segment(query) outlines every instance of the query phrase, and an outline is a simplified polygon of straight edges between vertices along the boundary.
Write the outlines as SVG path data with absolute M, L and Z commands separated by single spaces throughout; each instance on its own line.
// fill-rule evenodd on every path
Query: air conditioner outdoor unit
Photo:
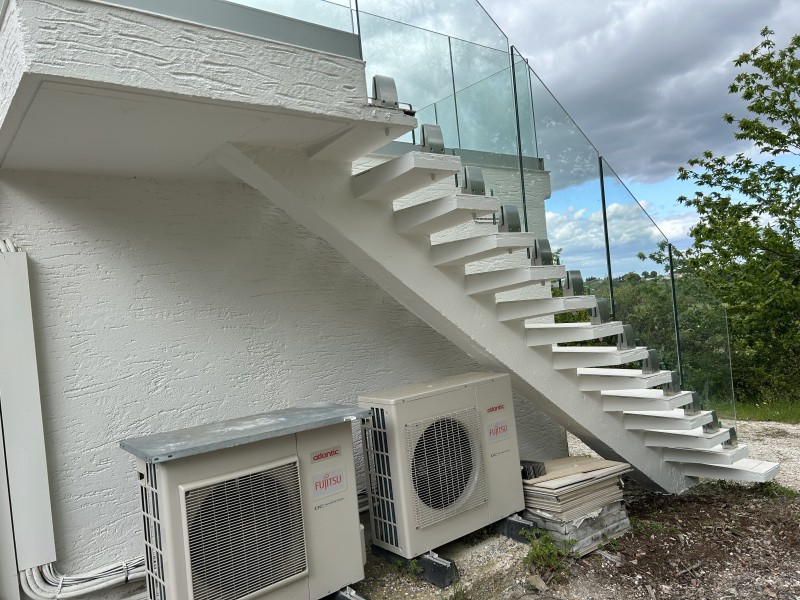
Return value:
M 373 544 L 403 557 L 412 558 L 524 509 L 524 502 L 510 381 L 507 374 L 471 373 L 435 382 L 390 390 L 359 397 L 359 406 L 371 409 L 371 416 L 361 420 L 368 480 Z
M 148 599 L 153 600 L 231 600 L 250 599 L 317 600 L 363 578 L 362 536 L 359 520 L 353 454 L 351 421 L 368 413 L 353 407 L 322 405 L 292 408 L 182 430 L 126 440 L 120 446 L 137 457 L 146 553 Z

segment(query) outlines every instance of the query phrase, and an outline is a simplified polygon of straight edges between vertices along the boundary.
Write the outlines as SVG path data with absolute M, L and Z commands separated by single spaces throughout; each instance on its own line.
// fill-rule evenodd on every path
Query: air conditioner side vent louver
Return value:
M 148 600 L 167 600 L 166 585 L 165 587 L 166 576 L 164 568 L 164 551 L 162 539 L 156 468 L 155 464 L 146 464 L 144 473 L 140 473 L 140 491 L 144 533 L 145 535 L 147 582 Z
M 391 470 L 389 462 L 389 450 L 386 420 L 386 411 L 379 408 L 374 408 L 371 416 L 362 420 L 362 425 L 366 467 L 368 471 L 369 487 L 368 491 L 372 508 L 373 521 L 372 528 L 375 537 L 388 545 L 399 548 L 396 512 Z
M 188 560 L 194 600 L 236 600 L 278 584 L 308 571 L 298 464 L 296 459 L 290 462 L 185 490 L 184 499 L 188 545 Z

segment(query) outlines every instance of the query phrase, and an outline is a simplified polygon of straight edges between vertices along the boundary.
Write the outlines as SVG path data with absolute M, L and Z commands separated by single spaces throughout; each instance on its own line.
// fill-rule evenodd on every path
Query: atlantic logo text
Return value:
M 335 457 L 340 455 L 341 451 L 341 447 L 337 446 L 317 452 L 317 453 L 312 454 L 312 462 L 316 462 L 324 460 L 330 458 Z
M 493 406 L 487 409 L 486 413 L 492 413 L 500 410 L 504 410 L 505 408 L 504 404 L 498 404 L 500 405 Z

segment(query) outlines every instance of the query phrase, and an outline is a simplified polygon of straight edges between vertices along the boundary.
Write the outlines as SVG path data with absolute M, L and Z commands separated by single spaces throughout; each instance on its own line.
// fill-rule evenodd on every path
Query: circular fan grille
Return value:
M 231 600 L 245 596 L 304 571 L 306 567 L 305 546 L 296 463 L 268 471 L 262 471 L 195 490 L 186 493 L 187 512 L 190 516 L 188 526 L 189 548 L 194 598 L 200 600 Z
M 415 447 L 411 466 L 413 486 L 420 500 L 433 509 L 440 510 L 451 506 L 459 500 L 469 484 L 474 470 L 472 445 L 467 429 L 459 422 L 450 418 L 443 418 L 429 425 L 421 435 Z

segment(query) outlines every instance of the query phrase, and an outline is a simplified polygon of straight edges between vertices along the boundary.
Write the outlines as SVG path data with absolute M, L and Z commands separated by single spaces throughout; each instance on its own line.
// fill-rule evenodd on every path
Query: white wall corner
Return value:
M 2 128 L 27 66 L 23 38 L 23 34 L 18 17 L 17 5 L 16 0 L 4 0 L 0 12 L 0 128 Z

